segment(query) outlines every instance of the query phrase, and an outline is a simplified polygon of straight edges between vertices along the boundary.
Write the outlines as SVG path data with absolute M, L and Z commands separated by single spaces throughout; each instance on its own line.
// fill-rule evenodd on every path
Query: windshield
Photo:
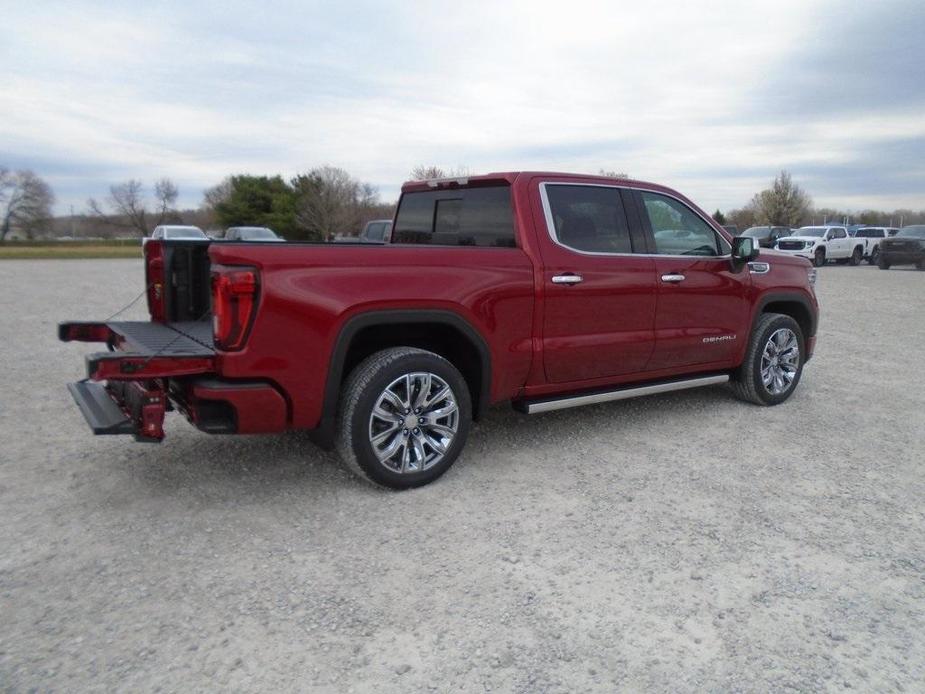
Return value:
M 170 239 L 201 239 L 206 238 L 205 234 L 198 227 L 178 227 L 165 230 L 165 238 Z
M 826 232 L 826 227 L 804 227 L 794 232 L 793 236 L 812 237 L 823 237 Z
M 902 228 L 895 236 L 917 238 L 925 239 L 925 225 L 915 225 Z
M 242 227 L 235 230 L 241 239 L 273 239 L 277 238 L 276 234 L 269 228 L 255 227 Z
M 855 237 L 860 238 L 877 238 L 885 236 L 884 230 L 875 228 L 866 228 L 857 230 Z
M 743 232 L 741 235 L 744 236 L 754 238 L 759 238 L 767 236 L 770 234 L 770 227 L 751 227 Z

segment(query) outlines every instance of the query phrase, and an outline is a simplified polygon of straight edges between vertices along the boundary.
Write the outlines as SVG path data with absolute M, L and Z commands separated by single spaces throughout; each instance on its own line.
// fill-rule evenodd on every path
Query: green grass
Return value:
M 100 258 L 142 258 L 140 243 L 102 242 L 12 242 L 0 243 L 0 260 L 7 259 L 77 259 Z

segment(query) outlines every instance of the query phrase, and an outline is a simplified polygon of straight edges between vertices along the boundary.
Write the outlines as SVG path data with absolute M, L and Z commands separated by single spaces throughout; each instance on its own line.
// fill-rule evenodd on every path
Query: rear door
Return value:
M 748 266 L 734 267 L 730 260 L 730 246 L 703 217 L 681 200 L 666 194 L 637 190 L 636 199 L 654 254 L 658 296 L 655 325 L 655 348 L 647 370 L 671 369 L 733 360 L 743 340 L 747 340 L 748 314 L 747 294 L 751 284 Z
M 639 220 L 628 220 L 624 202 L 624 194 L 617 186 L 564 182 L 536 182 L 531 193 L 539 198 L 544 219 L 537 221 L 538 237 L 543 264 L 543 348 L 545 375 L 553 383 L 575 382 L 617 376 L 644 370 L 653 350 L 656 297 L 654 259 L 633 252 L 642 249 L 646 239 L 639 233 Z

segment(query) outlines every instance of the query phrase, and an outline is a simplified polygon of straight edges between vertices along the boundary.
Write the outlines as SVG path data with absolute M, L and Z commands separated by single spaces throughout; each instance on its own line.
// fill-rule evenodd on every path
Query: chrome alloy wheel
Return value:
M 760 370 L 763 383 L 768 392 L 773 395 L 779 395 L 787 391 L 791 386 L 798 372 L 800 355 L 799 343 L 796 334 L 788 328 L 781 328 L 772 333 L 766 344 L 762 354 Z
M 429 469 L 442 460 L 457 434 L 459 423 L 459 411 L 455 394 L 446 381 L 432 373 L 414 372 L 401 376 L 388 385 L 377 399 L 370 416 L 368 433 L 371 446 L 380 463 L 393 472 L 402 473 L 414 473 Z

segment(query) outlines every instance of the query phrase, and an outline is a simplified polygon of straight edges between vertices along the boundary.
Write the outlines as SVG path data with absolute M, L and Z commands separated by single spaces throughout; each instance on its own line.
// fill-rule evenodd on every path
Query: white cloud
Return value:
M 325 163 L 341 165 L 393 197 L 413 164 L 467 165 L 473 171 L 531 169 L 595 170 L 604 166 L 676 186 L 707 208 L 741 205 L 782 167 L 793 171 L 797 179 L 820 167 L 855 166 L 864 147 L 925 135 L 918 109 L 813 113 L 782 118 L 761 91 L 784 57 L 827 37 L 823 18 L 831 4 L 786 1 L 773 4 L 732 2 L 663 3 L 652 7 L 599 3 L 362 4 L 333 9 L 320 4 L 266 6 L 257 11 L 230 3 L 217 10 L 189 3 L 115 9 L 83 4 L 13 10 L 0 33 L 9 76 L 0 92 L 0 156 L 33 169 L 67 189 L 61 205 L 104 193 L 109 184 L 132 176 L 148 181 L 167 175 L 179 182 L 186 204 L 197 204 L 202 190 L 230 172 L 292 173 Z M 915 192 L 872 191 L 868 198 L 846 188 L 843 195 L 858 205 L 915 204 Z M 827 195 L 839 196 L 837 186 L 826 185 Z

